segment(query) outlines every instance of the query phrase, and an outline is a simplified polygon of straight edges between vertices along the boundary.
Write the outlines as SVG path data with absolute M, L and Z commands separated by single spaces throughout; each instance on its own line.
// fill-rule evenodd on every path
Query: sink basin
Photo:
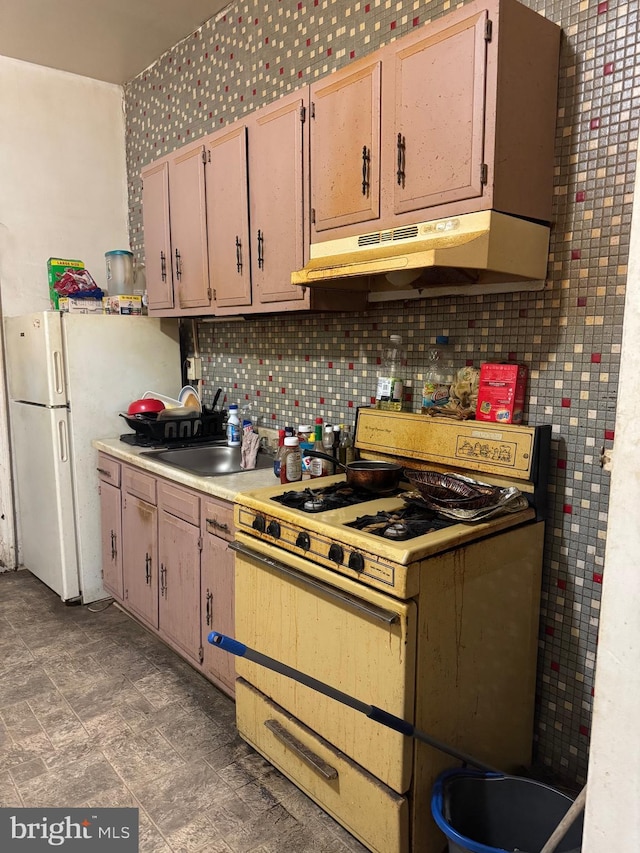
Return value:
M 226 445 L 213 444 L 188 447 L 155 449 L 141 452 L 141 455 L 153 457 L 154 460 L 200 476 L 217 476 L 245 471 L 241 467 L 241 449 L 237 447 L 230 447 Z M 269 454 L 261 451 L 257 454 L 256 469 L 265 469 L 273 466 L 273 457 Z

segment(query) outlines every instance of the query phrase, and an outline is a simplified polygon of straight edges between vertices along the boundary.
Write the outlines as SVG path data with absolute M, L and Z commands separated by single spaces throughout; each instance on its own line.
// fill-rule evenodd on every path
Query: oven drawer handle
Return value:
M 313 752 L 284 728 L 277 720 L 271 719 L 264 720 L 264 725 L 282 744 L 290 749 L 294 752 L 315 771 L 327 781 L 333 781 L 338 779 L 338 773 L 336 769 L 327 763 Z
M 334 599 L 377 620 L 390 625 L 400 620 L 397 614 L 367 603 L 355 596 L 333 587 L 321 581 L 313 579 L 289 567 L 278 561 L 258 553 L 236 541 L 229 544 L 231 549 L 294 579 L 303 585 L 313 588 Z

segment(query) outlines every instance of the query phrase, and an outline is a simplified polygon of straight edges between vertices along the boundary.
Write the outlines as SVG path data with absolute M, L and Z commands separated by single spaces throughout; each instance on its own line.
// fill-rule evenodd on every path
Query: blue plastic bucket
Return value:
M 464 769 L 447 770 L 437 778 L 432 792 L 431 809 L 435 821 L 448 840 L 450 853 L 515 853 L 539 853 L 573 802 L 570 797 L 545 784 L 525 778 Z M 583 815 L 580 814 L 557 848 L 556 853 L 581 853 Z

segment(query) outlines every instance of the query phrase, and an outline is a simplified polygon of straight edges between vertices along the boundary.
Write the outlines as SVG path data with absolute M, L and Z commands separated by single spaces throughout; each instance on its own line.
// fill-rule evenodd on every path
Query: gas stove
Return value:
M 434 555 L 542 517 L 547 483 L 541 472 L 547 468 L 550 429 L 467 422 L 453 423 L 419 415 L 362 409 L 358 413 L 355 443 L 363 458 L 379 458 L 401 462 L 405 468 L 430 468 L 441 471 L 452 471 L 505 487 L 516 486 L 527 498 L 529 508 L 475 522 L 451 521 L 411 501 L 411 484 L 402 481 L 396 493 L 383 496 L 348 488 L 343 474 L 285 485 L 277 484 L 238 495 L 234 517 L 240 544 L 250 538 L 264 541 L 292 555 L 298 555 L 341 574 L 400 597 L 411 596 L 419 586 L 411 567 Z

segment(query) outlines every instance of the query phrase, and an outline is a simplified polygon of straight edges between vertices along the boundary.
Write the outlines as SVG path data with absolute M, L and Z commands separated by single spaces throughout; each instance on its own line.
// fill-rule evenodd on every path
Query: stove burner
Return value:
M 436 516 L 431 510 L 416 505 L 412 505 L 390 512 L 381 511 L 374 515 L 367 515 L 359 517 L 347 525 L 363 532 L 397 541 L 409 540 L 428 533 L 448 527 L 456 522 Z
M 325 502 L 321 496 L 315 494 L 309 490 L 305 490 L 312 495 L 309 499 L 305 501 L 303 505 L 303 509 L 307 512 L 317 512 L 322 511 L 325 507 Z
M 384 530 L 382 535 L 386 538 L 401 540 L 408 538 L 409 531 L 407 525 L 401 522 L 393 522 Z
M 343 482 L 317 489 L 308 488 L 298 491 L 287 491 L 271 498 L 285 506 L 310 513 L 316 513 L 345 507 L 376 499 L 376 495 L 366 491 L 354 489 Z

